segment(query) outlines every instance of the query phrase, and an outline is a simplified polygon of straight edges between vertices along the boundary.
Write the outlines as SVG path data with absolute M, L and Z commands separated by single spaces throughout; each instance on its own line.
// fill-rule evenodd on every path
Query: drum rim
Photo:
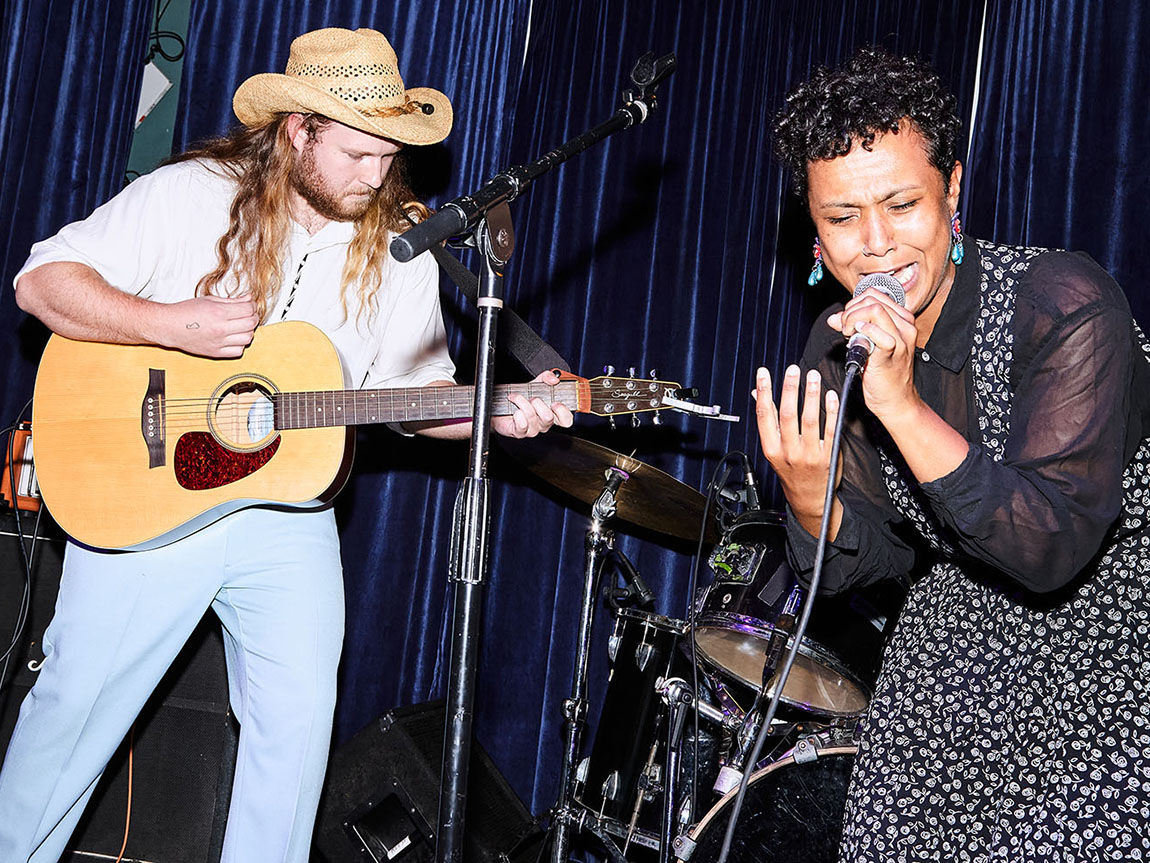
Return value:
M 689 625 L 686 621 L 642 609 L 623 607 L 619 607 L 612 610 L 613 616 L 617 619 L 621 619 L 638 622 L 659 630 L 680 636 L 686 636 L 690 629 Z
M 694 825 L 686 836 L 696 843 L 704 831 L 714 819 L 738 794 L 738 785 L 715 802 L 699 822 Z M 781 768 L 795 764 L 794 751 L 753 772 L 747 782 L 748 789 L 758 780 Z M 824 756 L 841 755 L 858 755 L 858 745 L 838 745 L 840 746 L 815 747 L 816 756 L 815 760 Z
M 718 662 L 699 642 L 700 630 L 705 627 L 759 637 L 763 640 L 769 640 L 774 626 L 757 618 L 725 612 L 716 612 L 697 618 L 691 639 L 701 658 L 717 671 L 754 688 L 760 685 L 760 681 L 749 681 Z M 800 654 L 822 665 L 847 680 L 861 692 L 868 704 L 874 691 L 836 656 L 818 642 L 805 635 L 800 642 Z M 785 692 L 779 699 L 783 703 L 826 716 L 841 717 L 859 716 L 866 708 L 866 704 L 860 710 L 852 711 L 833 710 L 811 705 L 793 698 L 786 697 Z M 787 650 L 793 643 L 793 635 L 787 640 Z

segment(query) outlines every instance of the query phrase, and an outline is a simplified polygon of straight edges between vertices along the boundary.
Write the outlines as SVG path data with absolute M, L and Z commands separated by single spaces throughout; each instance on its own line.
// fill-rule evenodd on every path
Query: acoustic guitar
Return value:
M 142 549 L 163 546 L 239 509 L 264 503 L 307 508 L 329 501 L 341 488 L 350 470 L 352 425 L 466 418 L 473 414 L 474 388 L 466 385 L 366 390 L 345 389 L 341 364 L 333 344 L 321 330 L 303 322 L 283 322 L 260 328 L 240 359 L 208 359 L 161 347 L 112 345 L 51 336 L 39 365 L 33 405 L 34 460 L 43 500 L 60 526 L 77 541 L 100 549 Z M 609 376 L 587 379 L 564 373 L 559 384 L 530 383 L 495 386 L 493 413 L 506 416 L 515 410 L 508 396 L 518 393 L 583 412 L 607 416 L 657 410 L 681 391 L 676 383 Z

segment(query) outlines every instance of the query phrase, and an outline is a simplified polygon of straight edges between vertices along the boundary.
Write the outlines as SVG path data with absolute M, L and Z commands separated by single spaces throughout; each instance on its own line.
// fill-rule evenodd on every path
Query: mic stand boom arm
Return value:
M 675 58 L 671 53 L 655 60 L 649 52 L 639 59 L 631 75 L 638 91 L 627 89 L 623 94 L 625 104 L 608 120 L 570 140 L 526 166 L 514 166 L 500 173 L 469 195 L 460 196 L 444 205 L 432 216 L 393 240 L 390 247 L 392 256 L 403 263 L 440 242 L 469 232 L 488 211 L 499 204 L 513 201 L 528 188 L 533 181 L 575 155 L 616 132 L 644 122 L 656 106 L 655 87 L 675 70 Z

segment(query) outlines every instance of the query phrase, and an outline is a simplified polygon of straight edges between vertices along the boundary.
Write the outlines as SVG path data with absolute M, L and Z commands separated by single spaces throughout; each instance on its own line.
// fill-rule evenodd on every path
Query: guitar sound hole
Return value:
M 269 389 L 262 382 L 251 380 L 241 380 L 233 383 L 217 395 L 211 419 L 212 430 L 219 443 L 226 447 L 239 451 L 250 451 L 261 446 L 275 434 L 274 419 L 274 407 Z

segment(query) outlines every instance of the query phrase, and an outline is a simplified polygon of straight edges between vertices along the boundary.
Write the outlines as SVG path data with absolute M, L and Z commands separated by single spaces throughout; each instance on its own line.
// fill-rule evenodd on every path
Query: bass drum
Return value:
M 838 854 L 848 782 L 857 750 L 857 746 L 809 747 L 816 757 L 799 764 L 792 753 L 752 774 L 737 822 L 728 860 L 743 863 L 835 863 Z M 719 858 L 737 792 L 735 788 L 720 799 L 688 835 L 695 848 L 688 857 L 678 847 L 675 854 L 685 856 L 690 863 L 715 863 Z

